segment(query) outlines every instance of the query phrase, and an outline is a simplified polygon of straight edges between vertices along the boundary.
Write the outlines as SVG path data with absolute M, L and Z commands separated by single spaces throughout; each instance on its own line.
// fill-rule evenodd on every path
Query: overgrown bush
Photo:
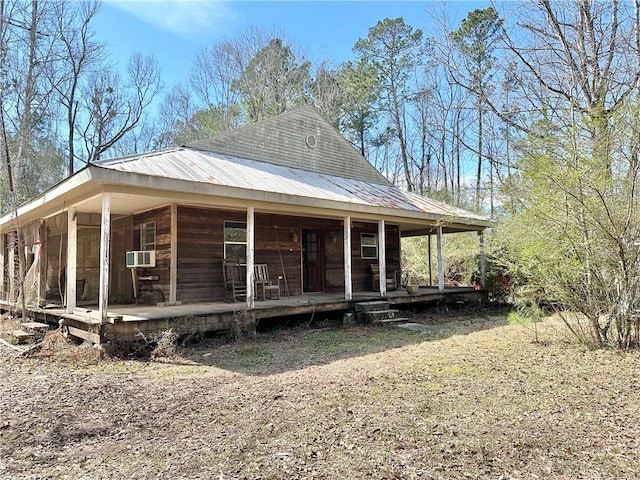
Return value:
M 448 234 L 443 236 L 443 249 L 445 285 L 450 286 L 471 286 L 479 270 L 478 257 L 479 247 L 478 234 L 474 233 Z M 437 248 L 436 236 L 433 234 L 431 244 L 431 266 L 429 262 L 429 241 L 427 236 L 407 238 L 402 240 L 402 283 L 406 284 L 410 278 L 422 285 L 428 285 L 431 278 L 431 285 L 437 285 L 438 277 Z
M 235 312 L 234 312 L 231 329 L 231 334 L 234 340 L 238 340 L 250 338 L 251 339 L 255 339 L 256 335 L 256 321 L 252 313 L 246 310 L 240 310 Z
M 519 276 L 511 267 L 511 262 L 504 249 L 494 245 L 492 250 L 486 254 L 485 265 L 485 282 L 483 287 L 489 301 L 502 305 L 513 304 L 516 302 L 515 290 L 522 284 Z M 477 260 L 478 270 L 475 275 L 480 277 L 480 266 L 481 260 L 479 254 Z
M 175 326 L 157 332 L 145 333 L 139 330 L 136 336 L 137 340 L 133 341 L 123 341 L 116 335 L 110 335 L 107 331 L 106 341 L 103 347 L 106 354 L 111 357 L 122 358 L 149 358 L 170 357 L 181 354 L 183 348 L 191 344 L 196 343 L 202 340 L 202 333 L 198 330 L 183 326 Z

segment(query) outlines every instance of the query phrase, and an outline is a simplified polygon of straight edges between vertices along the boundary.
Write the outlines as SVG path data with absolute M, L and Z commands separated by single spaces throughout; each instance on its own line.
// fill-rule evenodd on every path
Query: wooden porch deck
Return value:
M 172 328 L 180 332 L 209 332 L 230 330 L 239 319 L 252 321 L 271 318 L 327 312 L 353 312 L 356 303 L 370 301 L 381 300 L 380 295 L 373 292 L 355 292 L 351 301 L 345 300 L 343 294 L 305 294 L 300 296 L 284 297 L 278 300 L 256 301 L 254 310 L 247 311 L 244 302 L 227 303 L 223 302 L 200 303 L 166 306 L 144 305 L 110 305 L 108 311 L 108 323 L 100 326 L 98 306 L 77 307 L 71 315 L 61 308 L 36 308 L 29 312 L 34 319 L 51 324 L 60 324 L 69 335 L 96 343 L 103 343 L 113 337 L 125 342 L 140 339 L 140 335 L 148 335 Z M 451 303 L 458 301 L 474 301 L 480 298 L 482 292 L 470 287 L 446 288 L 444 292 L 440 292 L 434 287 L 421 287 L 416 295 L 409 295 L 403 290 L 390 291 L 385 298 L 393 308 L 404 308 L 436 301 Z

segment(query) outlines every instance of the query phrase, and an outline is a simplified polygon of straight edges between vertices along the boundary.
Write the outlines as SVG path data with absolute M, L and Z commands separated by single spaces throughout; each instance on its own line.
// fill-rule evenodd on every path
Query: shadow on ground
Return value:
M 465 335 L 478 331 L 501 327 L 508 324 L 506 311 L 493 308 L 479 307 L 441 313 L 430 311 L 411 314 L 409 321 L 414 328 L 404 328 L 388 325 L 359 325 L 345 327 L 329 321 L 320 321 L 309 326 L 282 327 L 233 340 L 214 339 L 203 342 L 186 349 L 183 354 L 190 362 L 254 376 L 266 376 L 318 365 L 323 365 L 349 358 L 374 354 L 404 346 L 447 338 L 454 335 Z

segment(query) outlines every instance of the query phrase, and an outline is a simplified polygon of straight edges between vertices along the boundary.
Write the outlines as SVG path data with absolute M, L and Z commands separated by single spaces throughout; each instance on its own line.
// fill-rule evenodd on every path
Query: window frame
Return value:
M 247 223 L 245 222 L 229 220 L 225 220 L 223 223 L 223 258 L 226 260 L 230 258 L 237 258 L 242 263 L 246 263 L 247 240 L 246 236 L 247 232 Z M 241 229 L 240 225 L 244 227 L 245 236 L 245 240 L 241 241 L 227 240 L 227 228 L 236 228 Z M 244 245 L 244 256 L 242 257 L 229 256 L 227 252 L 227 245 Z
M 157 234 L 156 225 L 156 221 L 151 221 L 147 222 L 140 223 L 140 251 L 147 251 L 156 250 Z M 145 239 L 145 235 L 149 233 L 149 226 L 152 226 L 151 233 L 152 231 L 152 241 L 148 241 L 148 239 Z M 151 246 L 153 248 L 147 248 Z
M 360 235 L 360 242 L 361 258 L 370 260 L 379 259 L 379 243 L 378 234 L 376 233 L 362 232 Z M 368 254 L 364 254 L 366 249 L 375 249 L 375 255 Z M 372 239 L 374 244 L 367 244 L 366 239 Z

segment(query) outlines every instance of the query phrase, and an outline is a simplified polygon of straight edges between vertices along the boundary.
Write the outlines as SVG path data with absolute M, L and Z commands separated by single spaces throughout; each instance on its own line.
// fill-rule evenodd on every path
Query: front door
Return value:
M 321 252 L 323 251 L 322 246 L 323 237 L 321 231 L 309 230 L 302 230 L 303 277 L 303 292 L 323 292 L 323 265 Z

